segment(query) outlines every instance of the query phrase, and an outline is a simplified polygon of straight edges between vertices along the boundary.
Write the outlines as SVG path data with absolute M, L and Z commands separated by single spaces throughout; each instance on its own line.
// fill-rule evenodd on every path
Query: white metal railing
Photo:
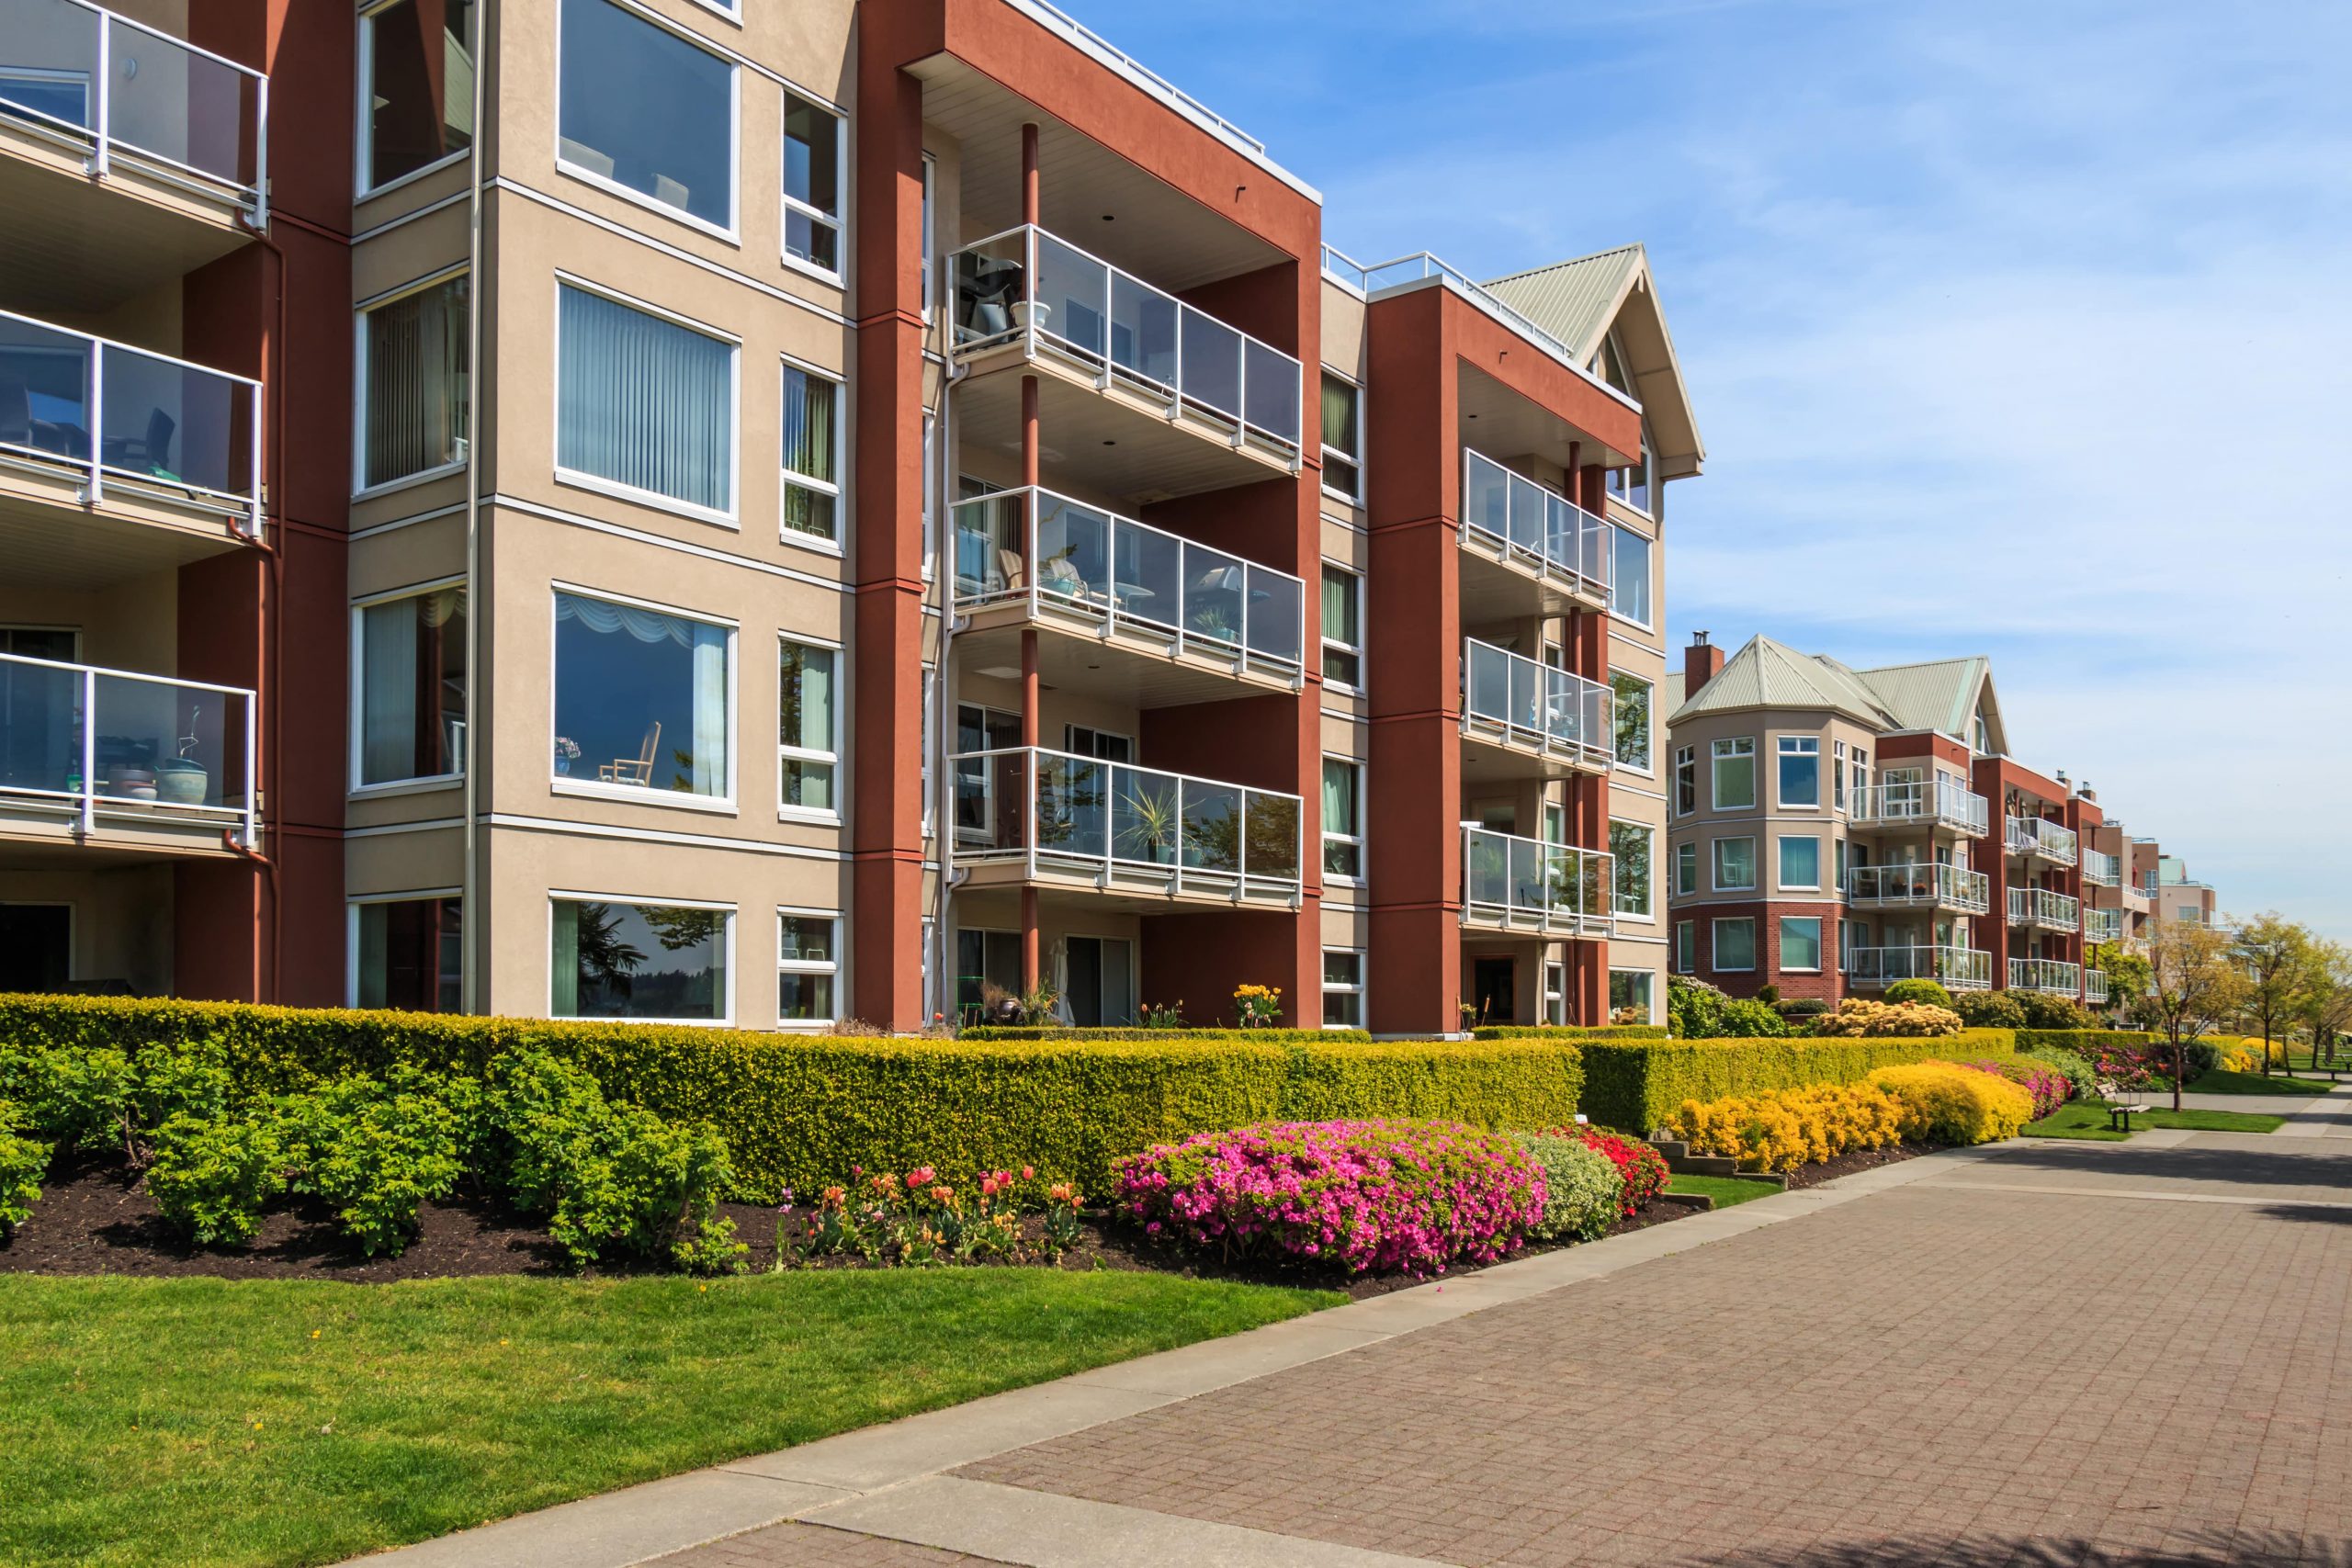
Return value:
M 262 73 L 143 23 L 81 0 L 0 0 L 0 117 L 43 132 L 83 152 L 90 175 L 104 180 L 119 159 L 200 194 L 232 200 L 254 229 L 267 223 L 267 78 Z
M 2010 924 L 2030 925 L 2071 932 L 2081 929 L 2081 913 L 2079 898 L 2047 889 L 2026 887 L 2012 887 L 2007 890 L 2007 918 Z
M 1091 875 L 1099 886 L 1298 903 L 1302 895 L 1302 802 L 1300 796 L 1038 748 L 1007 748 L 954 755 L 956 856 L 964 863 L 1020 863 L 1032 879 L 1047 871 Z
M 256 844 L 254 694 L 250 690 L 0 653 L 0 807 L 69 814 L 85 838 L 96 830 L 101 818 L 158 827 L 192 824 L 236 830 L 248 848 Z
M 1125 629 L 1171 640 L 1172 652 L 1200 654 L 1302 679 L 1304 586 L 1300 579 L 1041 488 L 1021 488 L 967 499 L 954 507 L 955 606 L 966 613 L 1001 604 L 1024 603 L 1032 618 L 1046 613 L 1083 618 L 1108 635 Z
M 1992 954 L 1988 952 L 1950 945 L 1857 947 L 1847 953 L 1849 980 L 1855 985 L 1879 988 L 1902 979 L 1920 978 L 1934 980 L 1951 989 L 1991 989 L 1992 981 Z
M 2120 893 L 2125 905 L 2128 908 L 2135 904 L 2144 911 L 2156 897 L 2155 889 L 2125 880 L 2120 886 Z
M 1989 877 L 1984 873 L 1938 861 L 1849 867 L 1847 895 L 1855 905 L 1883 908 L 1945 908 L 1970 913 L 1989 913 Z
M 1046 0 L 1012 0 L 1018 8 L 1071 39 L 1079 47 L 1101 59 L 1194 121 L 1261 160 L 1267 156 L 1267 145 L 1141 62 Z
M 1610 935 L 1613 928 L 1613 857 L 1609 854 L 1493 830 L 1464 823 L 1464 922 L 1557 935 Z
M 1989 809 L 1987 799 L 1945 775 L 1934 778 L 1883 783 L 1854 790 L 1847 815 L 1853 822 L 1891 827 L 1924 825 L 1944 827 L 1977 836 L 1988 831 Z
M 2121 910 L 2090 908 L 2083 910 L 2083 934 L 2086 942 L 2095 943 L 2113 943 L 2121 941 L 2123 923 Z
M 1465 448 L 1462 507 L 1464 544 L 1479 544 L 1498 558 L 1562 584 L 1566 592 L 1605 606 L 1611 594 L 1611 525 L 1565 497 L 1478 453 Z
M 1612 693 L 1609 687 L 1475 638 L 1464 638 L 1463 673 L 1464 699 L 1462 728 L 1467 737 L 1563 759 L 1573 765 L 1604 772 L 1614 765 Z
M 2108 887 L 2119 887 L 2121 881 L 2120 857 L 2102 852 L 2086 848 L 2080 851 L 2079 862 L 2082 878 L 2091 885 Z
M 2093 969 L 2084 971 L 2084 999 L 2090 1004 L 2105 1004 L 2109 998 L 2109 978 L 2104 972 Z
M 2077 836 L 2073 830 L 2041 818 L 2011 815 L 2007 818 L 2007 849 L 2011 853 L 2040 856 L 2072 866 L 2077 860 Z
M 82 477 L 89 506 L 101 503 L 108 482 L 129 481 L 148 495 L 160 494 L 236 517 L 249 537 L 260 534 L 260 384 L 253 380 L 0 310 L 0 457 L 65 469 Z
M 1296 464 L 1300 462 L 1304 377 L 1300 361 L 1036 227 L 1023 224 L 967 245 L 952 255 L 956 297 L 955 341 L 959 356 L 1017 344 L 1031 356 L 1051 351 L 1085 367 L 1102 387 L 1116 382 L 1164 400 L 1170 420 L 1191 414 L 1225 425 L 1236 447 L 1254 437 Z
M 2082 965 L 2059 960 L 2014 957 L 2008 960 L 2008 988 L 2072 997 L 2080 995 L 2083 988 Z

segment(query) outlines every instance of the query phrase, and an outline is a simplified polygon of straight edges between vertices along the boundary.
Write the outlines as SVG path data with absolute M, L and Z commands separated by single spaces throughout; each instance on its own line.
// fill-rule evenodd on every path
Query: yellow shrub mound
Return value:
M 1866 1081 L 1891 1095 L 1899 1109 L 1902 1138 L 1950 1145 L 1973 1145 L 2012 1136 L 2033 1116 L 2032 1096 L 2021 1087 L 1993 1074 L 1943 1063 L 1930 1062 L 1876 1069 Z
M 1816 1017 L 1813 1026 L 1815 1036 L 1873 1037 L 1939 1037 L 1959 1034 L 1963 1023 L 1957 1011 L 1936 1005 L 1906 1001 L 1893 1004 L 1852 997 L 1840 1003 L 1837 1011 Z
M 1693 1153 L 1733 1157 L 1748 1169 L 1784 1170 L 1836 1156 L 1850 1149 L 1880 1146 L 1897 1139 L 1900 1116 L 1898 1103 L 1883 1090 L 1864 1083 L 1815 1085 L 1752 1097 L 1732 1097 L 1707 1102 L 1686 1100 L 1666 1128 L 1670 1135 L 1688 1144 Z

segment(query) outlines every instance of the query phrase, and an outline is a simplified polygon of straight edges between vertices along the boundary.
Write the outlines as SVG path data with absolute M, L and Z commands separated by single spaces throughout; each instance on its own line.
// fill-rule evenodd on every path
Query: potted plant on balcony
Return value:
M 208 793 L 209 773 L 204 765 L 188 755 L 199 744 L 197 733 L 189 733 L 177 738 L 176 756 L 158 761 L 155 771 L 155 794 L 160 800 L 181 805 L 203 805 Z M 189 726 L 192 732 L 200 728 L 201 705 L 191 707 Z
M 1118 838 L 1119 853 L 1124 858 L 1161 865 L 1170 863 L 1179 828 L 1174 793 L 1132 786 L 1125 790 Z

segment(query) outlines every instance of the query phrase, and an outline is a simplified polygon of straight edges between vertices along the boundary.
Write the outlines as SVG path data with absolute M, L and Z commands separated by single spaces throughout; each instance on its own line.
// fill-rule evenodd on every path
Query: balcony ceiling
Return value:
M 1014 226 L 1021 220 L 1021 125 L 1032 120 L 1040 126 L 1041 219 L 1046 230 L 1147 281 L 1174 293 L 1287 260 L 1281 250 L 1199 204 L 952 55 L 939 55 L 909 68 L 925 83 L 923 118 L 957 138 L 962 147 L 961 206 L 967 243 Z
M 221 521 L 182 526 L 146 523 L 0 493 L 0 580 L 69 592 L 88 592 L 242 547 L 243 542 Z
M 1461 366 L 1458 393 L 1460 420 L 1459 434 L 1462 444 L 1505 464 L 1523 455 L 1532 455 L 1566 470 L 1571 461 L 1571 443 L 1582 444 L 1576 460 L 1611 467 L 1624 467 L 1638 460 L 1638 455 L 1613 451 L 1587 433 L 1509 389 L 1476 367 Z
M 1261 696 L 1291 689 L 1287 685 L 1265 679 L 1244 679 L 1204 663 L 1155 656 L 1120 640 L 1105 640 L 1048 622 L 1038 640 L 1040 684 L 1046 690 L 1086 695 L 1140 710 Z M 967 670 L 1019 670 L 1024 617 L 1006 619 L 1006 611 L 982 612 L 997 622 L 958 636 L 954 645 L 958 663 Z
M 220 208 L 218 218 L 200 217 L 193 208 L 152 197 L 119 180 L 101 182 L 59 169 L 53 162 L 21 150 L 0 124 L 0 212 L 8 216 L 0 225 L 0 304 L 40 318 L 104 310 L 189 272 L 250 242 L 254 236 Z

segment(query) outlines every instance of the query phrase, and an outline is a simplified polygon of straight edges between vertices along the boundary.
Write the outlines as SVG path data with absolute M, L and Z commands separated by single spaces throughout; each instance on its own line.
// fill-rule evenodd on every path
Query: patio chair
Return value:
M 652 723 L 646 733 L 639 756 L 634 759 L 621 758 L 599 766 L 598 778 L 602 783 L 650 786 L 662 725 L 658 720 Z

